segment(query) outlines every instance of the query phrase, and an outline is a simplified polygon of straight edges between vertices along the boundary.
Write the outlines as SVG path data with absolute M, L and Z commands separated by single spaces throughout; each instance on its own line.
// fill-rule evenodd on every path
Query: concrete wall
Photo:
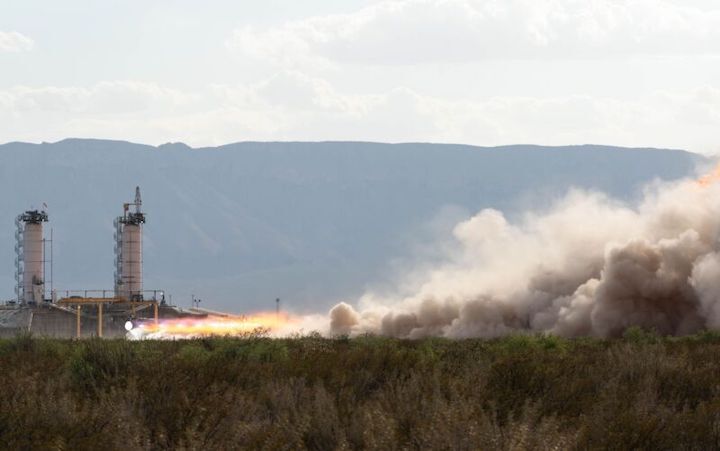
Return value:
M 54 308 L 41 308 L 32 310 L 32 317 L 30 323 L 30 330 L 33 335 L 38 336 L 61 338 L 76 338 L 76 313 Z M 98 335 L 96 310 L 96 307 L 83 307 L 81 314 L 81 337 L 86 338 Z M 126 318 L 117 316 L 103 315 L 103 337 L 111 338 L 124 337 L 125 335 L 124 325 Z
M 30 309 L 12 308 L 0 308 L 0 338 L 8 338 L 13 337 L 22 332 L 27 331 L 30 323 Z
M 74 310 L 68 310 L 52 306 L 43 305 L 35 308 L 0 308 L 0 338 L 14 337 L 18 334 L 28 330 L 35 336 L 57 338 L 76 338 L 76 314 Z M 123 338 L 127 335 L 124 326 L 130 315 L 127 311 L 106 306 L 103 316 L 103 338 Z M 81 338 L 89 338 L 98 336 L 97 321 L 97 306 L 84 306 L 81 311 Z M 159 318 L 202 317 L 207 315 L 188 312 L 172 306 L 159 306 Z M 154 317 L 154 310 L 151 306 L 136 310 L 135 317 L 150 320 Z

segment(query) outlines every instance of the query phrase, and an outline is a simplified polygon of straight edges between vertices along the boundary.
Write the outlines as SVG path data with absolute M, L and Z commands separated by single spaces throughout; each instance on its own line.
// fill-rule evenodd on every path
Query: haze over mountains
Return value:
M 148 221 L 145 230 L 145 287 L 167 289 L 176 304 L 189 306 L 191 293 L 204 299 L 204 307 L 238 312 L 274 308 L 274 299 L 280 296 L 288 309 L 298 312 L 320 311 L 340 300 L 353 300 L 369 286 L 388 284 L 414 260 L 433 257 L 434 244 L 448 239 L 453 224 L 488 206 L 502 210 L 512 218 L 529 209 L 543 209 L 572 187 L 598 190 L 631 203 L 643 185 L 655 179 L 669 180 L 691 175 L 706 159 L 680 150 L 628 149 L 600 146 L 549 147 L 517 146 L 487 148 L 459 145 L 340 142 L 302 143 L 240 143 L 212 148 L 191 148 L 179 143 L 156 147 L 117 141 L 70 139 L 50 144 L 9 143 L 0 146 L 0 280 L 0 300 L 13 297 L 14 217 L 23 210 L 47 203 L 54 233 L 55 287 L 62 289 L 111 289 L 113 278 L 113 218 L 122 213 L 122 202 L 132 201 L 135 185 L 141 185 Z

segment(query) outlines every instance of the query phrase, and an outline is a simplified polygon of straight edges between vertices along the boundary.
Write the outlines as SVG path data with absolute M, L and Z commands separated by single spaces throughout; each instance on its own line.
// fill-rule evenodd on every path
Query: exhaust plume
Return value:
M 649 328 L 668 335 L 682 335 L 720 326 L 720 170 L 719 166 L 714 172 L 698 180 L 653 184 L 645 188 L 642 200 L 633 207 L 597 193 L 573 189 L 547 212 L 528 213 L 516 224 L 509 223 L 501 212 L 489 208 L 456 226 L 453 233 L 459 249 L 442 264 L 429 271 L 422 283 L 408 295 L 385 296 L 369 293 L 361 298 L 356 309 L 344 303 L 336 305 L 329 313 L 331 334 L 373 333 L 402 338 L 419 338 L 427 336 L 464 337 L 492 337 L 521 332 L 541 332 L 567 336 L 617 337 L 630 326 Z
M 193 338 L 209 336 L 242 336 L 255 333 L 265 333 L 282 328 L 293 322 L 292 318 L 284 314 L 282 316 L 269 313 L 259 313 L 249 316 L 210 316 L 202 318 L 188 318 L 162 319 L 156 323 L 148 321 L 140 324 L 129 332 L 128 337 L 135 339 L 170 339 Z
M 133 325 L 126 335 L 128 339 L 139 340 L 143 339 L 164 340 L 188 339 L 215 336 L 236 337 L 268 336 L 275 337 L 284 337 L 295 334 L 300 334 L 321 329 L 324 318 L 318 315 L 302 316 L 296 316 L 283 312 L 261 312 L 248 315 L 235 315 L 213 312 L 206 317 L 194 318 L 188 317 L 161 319 L 156 323 L 150 318 Z

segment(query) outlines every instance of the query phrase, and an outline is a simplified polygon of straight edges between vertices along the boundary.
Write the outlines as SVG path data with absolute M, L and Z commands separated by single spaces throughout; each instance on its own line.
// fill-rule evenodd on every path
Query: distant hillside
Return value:
M 643 184 L 656 178 L 673 179 L 691 174 L 702 157 L 679 150 L 627 149 L 598 146 L 549 147 L 521 146 L 486 148 L 458 145 L 414 144 L 387 144 L 348 142 L 297 143 L 239 143 L 213 148 L 192 149 L 180 143 L 155 147 L 116 141 L 70 139 L 50 144 L 11 143 L 0 146 L 0 260 L 0 300 L 13 296 L 14 217 L 26 208 L 47 202 L 55 235 L 55 270 L 56 288 L 111 288 L 113 269 L 112 219 L 121 212 L 121 204 L 132 199 L 135 184 L 142 187 L 147 216 L 145 264 L 147 287 L 162 287 L 174 294 L 174 302 L 188 306 L 191 293 L 205 298 L 207 307 L 237 311 L 274 307 L 273 299 L 280 296 L 288 307 L 300 311 L 323 309 L 339 298 L 351 299 L 361 293 L 367 284 L 387 279 L 391 260 L 405 257 L 455 221 L 485 207 L 499 208 L 512 216 L 530 207 L 541 208 L 572 186 L 599 190 L 630 202 Z

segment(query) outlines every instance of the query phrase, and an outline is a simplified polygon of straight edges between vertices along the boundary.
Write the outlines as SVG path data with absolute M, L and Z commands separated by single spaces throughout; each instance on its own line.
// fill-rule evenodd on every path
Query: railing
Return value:
M 56 290 L 58 289 L 52 291 L 52 302 L 56 303 L 58 299 L 78 298 L 115 299 L 115 290 Z M 131 292 L 131 300 L 135 301 L 137 300 L 146 301 L 165 302 L 165 294 L 164 290 L 144 290 Z

